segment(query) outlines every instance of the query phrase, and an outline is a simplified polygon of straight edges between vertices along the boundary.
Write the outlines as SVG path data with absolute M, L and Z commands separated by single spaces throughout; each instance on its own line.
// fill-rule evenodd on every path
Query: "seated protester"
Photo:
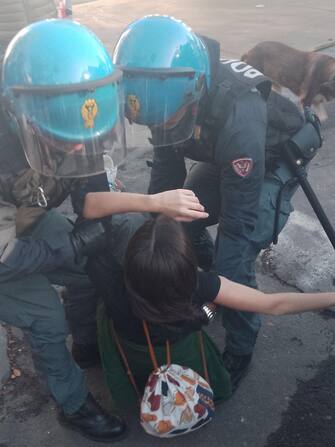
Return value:
M 98 336 L 102 362 L 109 390 L 119 406 L 124 406 L 136 401 L 136 394 L 130 382 L 117 346 L 119 341 L 125 353 L 137 386 L 143 389 L 149 375 L 153 369 L 142 324 L 144 320 L 148 323 L 151 339 L 154 346 L 158 364 L 166 364 L 165 343 L 167 339 L 171 342 L 171 362 L 191 368 L 203 376 L 204 375 L 197 333 L 205 323 L 203 305 L 210 303 L 228 308 L 274 315 L 280 315 L 307 311 L 335 305 L 335 293 L 276 293 L 266 294 L 260 291 L 231 281 L 213 272 L 199 271 L 194 253 L 181 224 L 161 214 L 156 219 L 147 221 L 139 228 L 131 239 L 127 248 L 123 270 L 114 258 L 99 258 L 89 263 L 89 271 L 105 301 L 99 312 L 98 323 Z M 223 400 L 229 398 L 232 392 L 231 383 L 220 352 L 210 336 L 203 332 L 204 348 L 208 367 L 209 379 L 216 400 Z

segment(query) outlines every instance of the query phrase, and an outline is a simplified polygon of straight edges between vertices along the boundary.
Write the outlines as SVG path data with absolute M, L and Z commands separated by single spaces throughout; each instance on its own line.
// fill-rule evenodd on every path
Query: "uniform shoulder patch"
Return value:
M 253 160 L 250 158 L 241 158 L 232 161 L 232 166 L 235 173 L 241 177 L 246 177 L 251 173 L 253 166 Z

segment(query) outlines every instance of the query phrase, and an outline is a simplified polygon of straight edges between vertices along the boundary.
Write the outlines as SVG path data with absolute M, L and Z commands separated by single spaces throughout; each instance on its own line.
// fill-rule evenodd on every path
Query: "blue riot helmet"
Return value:
M 163 146 L 183 142 L 192 136 L 198 111 L 199 101 L 210 82 L 210 66 L 208 53 L 204 44 L 198 36 L 183 22 L 172 17 L 159 15 L 148 15 L 130 24 L 123 32 L 114 50 L 113 62 L 123 70 L 123 83 L 125 98 L 125 114 L 130 123 L 148 126 L 152 135 L 152 141 L 155 146 Z
M 27 160 L 33 169 L 47 176 L 68 177 L 78 177 L 97 174 L 104 171 L 103 159 L 105 154 L 109 155 L 117 166 L 124 154 L 124 137 L 123 114 L 124 105 L 120 91 L 121 71 L 115 68 L 101 41 L 87 28 L 72 21 L 53 19 L 34 23 L 21 30 L 9 44 L 4 57 L 2 72 L 3 98 L 7 112 L 15 122 Z

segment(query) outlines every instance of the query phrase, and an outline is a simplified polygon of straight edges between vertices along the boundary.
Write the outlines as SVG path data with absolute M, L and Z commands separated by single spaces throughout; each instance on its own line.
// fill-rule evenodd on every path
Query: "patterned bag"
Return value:
M 142 399 L 126 358 L 115 331 L 113 331 L 116 342 L 131 382 L 140 400 L 140 413 L 141 425 L 148 434 L 159 437 L 172 437 L 191 432 L 203 426 L 212 420 L 215 411 L 213 399 L 213 392 L 208 382 L 208 373 L 201 331 L 199 331 L 199 343 L 206 380 L 190 368 L 171 363 L 170 346 L 169 340 L 166 344 L 167 360 L 166 365 L 158 366 L 156 358 L 150 337 L 147 323 L 143 321 L 143 325 L 148 344 L 150 354 L 154 369 L 148 379 Z

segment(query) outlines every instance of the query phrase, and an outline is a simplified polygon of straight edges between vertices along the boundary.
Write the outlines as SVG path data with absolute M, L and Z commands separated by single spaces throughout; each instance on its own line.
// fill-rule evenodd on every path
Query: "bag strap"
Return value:
M 144 331 L 146 337 L 150 355 L 152 363 L 153 363 L 154 370 L 157 370 L 159 368 L 157 360 L 151 340 L 151 339 L 147 322 L 144 320 L 142 320 L 143 327 Z M 171 348 L 169 340 L 166 340 L 166 362 L 169 367 L 171 364 Z
M 133 374 L 131 369 L 125 352 L 122 347 L 119 337 L 115 329 L 112 319 L 110 319 L 110 328 L 116 344 L 125 367 L 126 373 L 128 376 L 130 381 L 133 386 L 137 396 L 137 397 L 140 403 L 141 401 L 141 393 L 140 393 L 138 388 Z
M 147 323 L 145 320 L 142 320 L 143 327 L 147 342 L 150 355 L 154 370 L 156 370 L 159 368 L 158 365 L 154 350 L 152 344 L 151 340 Z
M 198 331 L 199 344 L 201 357 L 203 365 L 204 375 L 205 378 L 208 384 L 210 385 L 207 363 L 204 346 L 203 335 L 202 330 Z
M 141 394 L 138 388 L 133 374 L 131 369 L 125 352 L 122 347 L 119 337 L 115 329 L 112 319 L 110 319 L 110 329 L 114 338 L 116 344 L 121 357 L 124 364 L 125 369 L 131 383 L 136 393 L 139 402 L 141 402 Z M 203 367 L 205 380 L 210 384 L 207 364 L 204 346 L 203 336 L 202 331 L 198 331 L 198 335 L 200 351 Z M 150 355 L 154 368 L 154 369 L 158 369 L 158 365 L 157 361 L 151 340 L 147 323 L 143 319 L 143 326 L 148 345 Z M 171 348 L 169 340 L 166 340 L 167 365 L 171 365 Z
M 166 340 L 166 352 L 167 362 L 166 362 L 169 367 L 171 364 L 171 349 L 169 340 Z
M 200 352 L 203 368 L 205 378 L 208 384 L 210 384 L 209 376 L 206 357 L 205 353 L 203 335 L 202 330 L 198 331 L 198 336 Z M 158 369 L 158 365 L 157 361 L 151 340 L 147 323 L 144 319 L 143 322 L 143 327 L 147 341 L 151 359 L 154 367 L 154 369 Z M 171 364 L 171 349 L 169 340 L 166 340 L 167 366 Z

